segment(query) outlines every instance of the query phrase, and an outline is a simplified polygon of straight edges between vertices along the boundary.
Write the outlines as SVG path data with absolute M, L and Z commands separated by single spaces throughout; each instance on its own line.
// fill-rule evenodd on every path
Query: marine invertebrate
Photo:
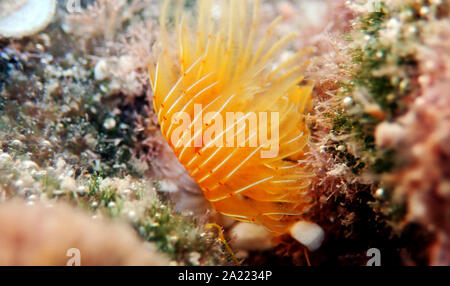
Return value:
M 277 55 L 297 36 L 294 32 L 273 43 L 273 31 L 281 18 L 274 20 L 259 41 L 259 1 L 218 1 L 200 0 L 197 4 L 195 18 L 182 11 L 181 1 L 176 5 L 174 19 L 168 13 L 172 5 L 171 1 L 164 1 L 160 18 L 161 34 L 158 60 L 149 66 L 149 70 L 153 92 L 153 102 L 163 134 L 180 161 L 202 189 L 205 196 L 217 211 L 241 221 L 259 223 L 276 235 L 289 232 L 291 226 L 307 212 L 314 200 L 314 196 L 309 190 L 312 174 L 308 166 L 302 162 L 306 155 L 310 133 L 304 121 L 311 104 L 312 83 L 304 80 L 303 73 L 309 62 L 301 60 L 306 51 L 300 51 L 289 59 L 280 61 Z M 175 25 L 177 40 L 172 41 L 169 31 Z M 317 237 L 323 240 L 323 231 Z M 270 139 L 264 140 L 263 132 Z M 223 129 L 225 118 L 228 124 Z M 236 116 L 231 121 L 230 114 Z M 175 47 L 171 42 L 178 42 Z
M 22 203 L 12 201 L 2 204 L 0 211 L 0 248 L 1 252 L 0 265 L 54 266 L 73 265 L 68 252 L 71 249 L 77 249 L 81 253 L 80 264 L 85 266 L 90 265 L 147 265 L 160 266 L 167 265 L 171 262 L 165 255 L 156 250 L 156 246 L 152 244 L 145 244 L 138 237 L 131 227 L 122 223 L 93 220 L 88 215 L 75 209 L 64 203 L 56 203 L 50 208 L 41 203 L 29 207 Z
M 46 27 L 50 22 L 55 14 L 56 4 L 56 0 L 23 0 L 17 1 L 5 0 L 0 2 L 0 36 L 9 37 L 20 37 L 33 35 Z

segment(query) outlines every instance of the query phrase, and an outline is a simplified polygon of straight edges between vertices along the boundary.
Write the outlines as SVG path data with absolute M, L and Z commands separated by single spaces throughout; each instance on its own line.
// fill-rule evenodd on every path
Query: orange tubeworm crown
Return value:
M 304 81 L 303 73 L 308 63 L 301 60 L 306 51 L 302 51 L 285 60 L 280 60 L 279 54 L 297 35 L 293 33 L 275 41 L 274 29 L 281 18 L 276 19 L 261 37 L 259 18 L 259 1 L 235 0 L 198 0 L 194 11 L 195 17 L 183 11 L 182 1 L 164 1 L 160 21 L 161 29 L 158 58 L 149 68 L 150 77 L 154 95 L 153 102 L 163 134 L 179 160 L 203 190 L 205 196 L 217 211 L 238 220 L 259 223 L 275 234 L 282 234 L 308 210 L 313 200 L 310 192 L 311 172 L 306 165 L 298 162 L 305 157 L 310 136 L 310 132 L 304 120 L 311 104 L 312 84 Z M 170 31 L 174 31 L 176 39 L 172 37 Z

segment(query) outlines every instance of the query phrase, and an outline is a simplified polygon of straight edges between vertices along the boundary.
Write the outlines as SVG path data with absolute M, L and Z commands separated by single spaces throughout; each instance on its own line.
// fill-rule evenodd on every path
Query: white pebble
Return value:
M 375 193 L 375 197 L 379 198 L 379 199 L 383 198 L 385 194 L 385 190 L 382 188 L 378 188 L 380 189 L 377 189 Z
M 294 224 L 290 230 L 291 236 L 298 241 L 308 248 L 310 251 L 314 251 L 318 249 L 321 245 L 324 239 L 325 235 L 324 230 L 318 225 L 314 223 L 306 221 L 300 221 Z
M 109 70 L 110 68 L 106 60 L 100 60 L 96 65 L 94 69 L 94 76 L 97 81 L 102 81 L 108 78 L 110 74 L 109 75 Z
M 129 219 L 133 221 L 135 221 L 137 216 L 136 212 L 132 210 L 130 210 L 127 214 Z
M 110 130 L 116 127 L 116 122 L 114 118 L 109 118 L 107 119 L 106 119 L 103 125 L 104 128 L 108 130 Z
M 79 194 L 81 195 L 86 193 L 86 187 L 84 186 L 78 186 L 77 190 L 78 194 Z
M 272 238 L 270 234 L 263 226 L 254 224 L 241 222 L 236 224 L 231 231 L 231 236 L 233 239 L 231 243 L 234 248 L 242 250 L 256 251 L 260 251 L 272 249 L 274 245 Z
M 343 103 L 345 107 L 349 107 L 353 102 L 353 99 L 349 96 L 348 96 L 344 98 Z
M 22 166 L 26 169 L 38 169 L 38 165 L 34 162 L 30 160 L 26 160 L 28 161 L 24 161 L 22 164 Z

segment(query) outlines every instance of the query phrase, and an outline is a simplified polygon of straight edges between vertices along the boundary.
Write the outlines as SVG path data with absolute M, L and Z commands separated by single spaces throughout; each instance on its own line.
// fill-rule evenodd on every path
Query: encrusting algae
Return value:
M 305 124 L 305 117 L 311 106 L 312 83 L 304 80 L 304 71 L 309 63 L 301 58 L 309 51 L 304 50 L 282 61 L 278 55 L 297 35 L 292 33 L 275 42 L 274 29 L 281 18 L 274 19 L 264 36 L 259 37 L 259 1 L 224 1 L 198 0 L 195 9 L 195 17 L 183 12 L 183 2 L 164 1 L 160 18 L 161 32 L 158 58 L 149 68 L 153 94 L 153 102 L 163 134 L 179 160 L 203 190 L 205 196 L 217 211 L 240 221 L 260 223 L 275 235 L 287 234 L 293 225 L 308 211 L 315 199 L 310 190 L 312 172 L 304 162 L 311 133 Z M 229 123 L 229 114 L 237 114 L 234 119 L 222 129 L 226 117 Z M 265 132 L 269 139 L 265 141 L 260 134 Z M 259 124 L 251 124 L 255 118 L 259 118 Z M 176 35 L 176 40 L 170 36 L 172 29 Z M 252 144 L 259 138 L 259 144 Z

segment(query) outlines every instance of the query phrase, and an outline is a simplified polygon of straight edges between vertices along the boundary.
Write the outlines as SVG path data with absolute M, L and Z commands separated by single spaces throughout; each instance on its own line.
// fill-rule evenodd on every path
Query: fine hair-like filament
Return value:
M 292 33 L 278 39 L 274 32 L 281 18 L 275 19 L 261 35 L 260 8 L 260 1 L 236 0 L 198 0 L 193 12 L 186 12 L 182 1 L 163 1 L 160 21 L 161 31 L 157 57 L 149 68 L 153 95 L 153 102 L 162 132 L 180 161 L 203 190 L 205 196 L 217 211 L 238 220 L 262 224 L 275 234 L 282 234 L 310 208 L 313 198 L 309 190 L 312 174 L 308 167 L 298 162 L 306 156 L 310 132 L 305 122 L 305 117 L 311 105 L 312 84 L 304 80 L 304 71 L 308 63 L 302 59 L 306 50 L 301 51 L 284 60 L 280 60 L 280 55 L 297 35 Z M 201 130 L 205 131 L 209 126 L 194 113 L 196 105 L 202 107 L 201 113 L 215 112 L 224 119 L 229 112 L 246 114 L 279 113 L 277 156 L 262 159 L 260 152 L 267 149 L 265 145 L 237 147 L 202 142 L 201 134 L 195 131 L 196 124 L 201 124 Z M 188 140 L 173 142 L 172 138 L 177 127 L 173 119 L 180 111 L 190 115 L 191 121 L 187 124 L 190 135 Z M 260 126 L 245 125 L 239 132 L 236 122 L 231 126 L 235 133 L 244 132 L 247 136 L 246 143 L 250 142 L 259 132 Z M 201 145 L 192 145 L 200 139 Z M 272 132 L 268 125 L 269 139 Z M 225 128 L 220 136 L 225 137 Z

